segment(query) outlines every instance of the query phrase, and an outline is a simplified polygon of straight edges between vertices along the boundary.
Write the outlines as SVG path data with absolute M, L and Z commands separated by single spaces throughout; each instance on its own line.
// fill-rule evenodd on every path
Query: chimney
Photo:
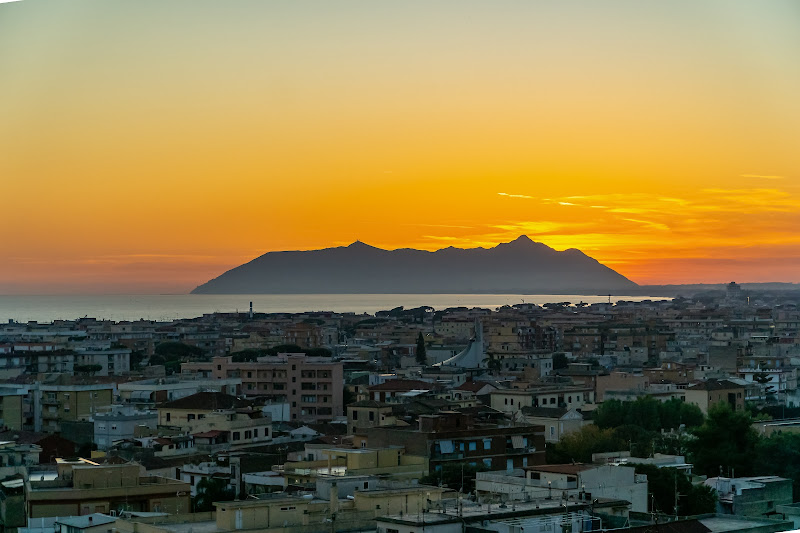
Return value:
M 331 484 L 330 493 L 330 514 L 338 512 L 338 489 L 337 482 L 333 481 Z

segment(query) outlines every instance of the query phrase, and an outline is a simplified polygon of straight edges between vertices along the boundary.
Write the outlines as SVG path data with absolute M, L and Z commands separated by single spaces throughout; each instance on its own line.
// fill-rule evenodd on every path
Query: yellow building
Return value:
M 329 500 L 279 496 L 262 500 L 249 500 L 215 503 L 217 531 L 230 531 L 240 529 L 256 530 L 261 533 L 274 533 L 297 530 L 308 531 L 316 526 L 327 531 L 337 531 L 375 528 L 375 519 L 386 514 L 418 514 L 427 510 L 441 500 L 446 488 L 417 485 L 403 488 L 380 489 L 355 492 L 352 499 L 339 500 L 337 492 L 333 489 Z
M 697 405 L 705 415 L 714 406 L 720 404 L 728 404 L 732 410 L 744 410 L 745 387 L 724 379 L 718 380 L 714 379 L 710 379 L 705 381 L 691 386 L 685 389 L 685 401 L 689 404 Z
M 23 411 L 24 407 L 23 402 L 24 393 L 13 391 L 2 391 L 0 394 L 0 427 L 6 427 L 10 430 L 19 430 L 23 429 L 23 423 L 24 417 Z
M 101 466 L 88 461 L 69 462 L 58 460 L 58 477 L 54 479 L 37 478 L 34 472 L 25 484 L 28 518 L 35 518 L 57 516 L 75 516 L 98 513 L 127 511 L 181 513 L 190 510 L 190 485 L 184 482 L 156 476 L 146 477 L 142 475 L 142 467 L 136 464 L 110 465 Z

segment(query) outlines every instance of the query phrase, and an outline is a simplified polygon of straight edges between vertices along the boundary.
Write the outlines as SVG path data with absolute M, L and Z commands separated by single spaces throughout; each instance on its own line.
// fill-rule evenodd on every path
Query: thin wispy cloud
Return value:
M 415 223 L 411 224 L 405 224 L 403 225 L 422 227 L 431 227 L 444 228 L 467 229 L 473 229 L 473 226 L 458 225 L 438 224 L 430 224 Z
M 518 194 L 512 194 L 501 192 L 500 192 L 496 194 L 507 197 L 511 198 L 515 198 L 530 199 L 534 198 L 533 196 Z
M 645 226 L 665 231 L 669 231 L 669 227 L 666 224 L 649 221 L 637 219 L 626 218 L 622 220 L 636 223 L 641 224 Z
M 748 178 L 752 178 L 772 180 L 780 180 L 785 178 L 784 176 L 772 175 L 749 174 L 743 174 L 739 176 L 741 177 Z

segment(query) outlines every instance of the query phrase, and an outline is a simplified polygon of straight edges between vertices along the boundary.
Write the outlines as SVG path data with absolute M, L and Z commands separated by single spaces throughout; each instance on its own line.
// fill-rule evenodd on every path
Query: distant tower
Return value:
M 249 314 L 249 318 L 252 319 L 253 317 L 253 303 L 254 302 L 250 301 Z

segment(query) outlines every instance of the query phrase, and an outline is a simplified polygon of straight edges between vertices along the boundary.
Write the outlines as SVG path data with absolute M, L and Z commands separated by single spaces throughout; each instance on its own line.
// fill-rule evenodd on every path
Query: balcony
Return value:
M 465 455 L 464 452 L 458 451 L 450 453 L 435 453 L 431 455 L 431 460 L 453 460 L 464 459 Z

